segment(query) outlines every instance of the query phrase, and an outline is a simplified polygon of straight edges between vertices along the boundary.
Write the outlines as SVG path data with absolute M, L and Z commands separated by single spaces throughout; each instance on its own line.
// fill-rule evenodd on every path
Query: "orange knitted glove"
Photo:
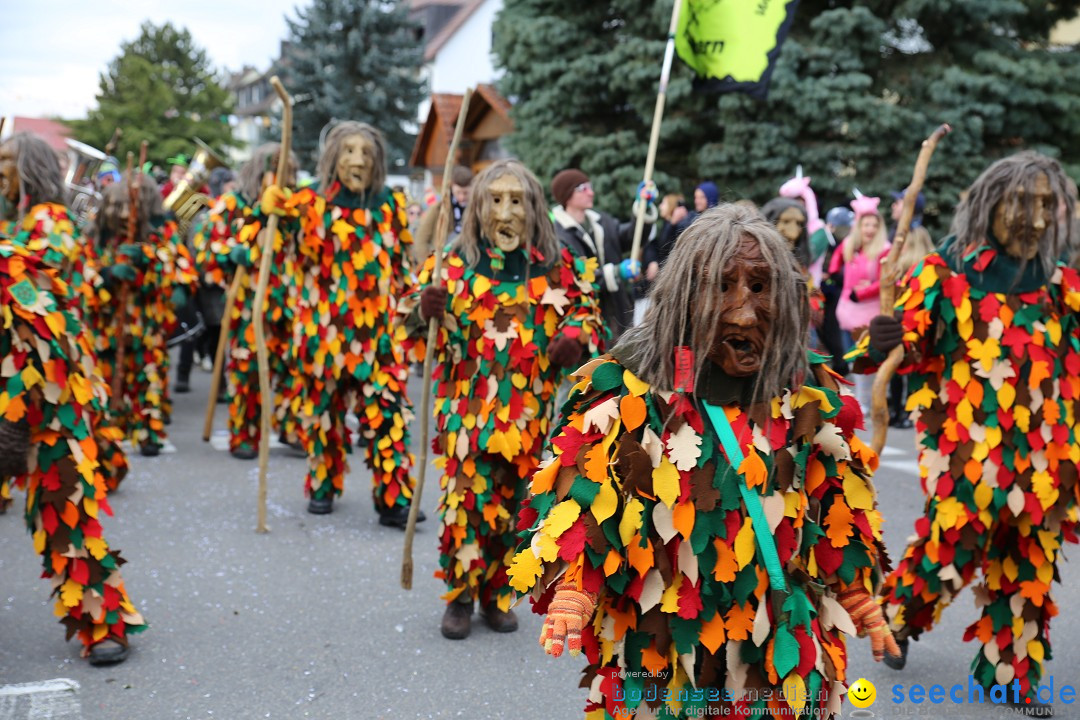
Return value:
M 848 612 L 860 636 L 869 635 L 874 659 L 878 662 L 882 661 L 885 652 L 894 657 L 901 657 L 901 652 L 888 626 L 881 608 L 863 587 L 852 586 L 838 595 L 839 602 Z
M 561 656 L 565 645 L 571 656 L 579 656 L 582 647 L 581 634 L 584 625 L 592 618 L 597 600 L 597 596 L 578 589 L 575 582 L 564 581 L 556 587 L 555 595 L 549 605 L 545 622 L 539 641 L 547 653 L 556 657 Z

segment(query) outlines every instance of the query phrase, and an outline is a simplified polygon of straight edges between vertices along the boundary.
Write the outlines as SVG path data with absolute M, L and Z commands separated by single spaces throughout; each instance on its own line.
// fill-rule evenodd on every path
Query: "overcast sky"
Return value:
M 245 63 L 264 70 L 277 55 L 280 41 L 287 35 L 286 14 L 295 19 L 294 6 L 307 6 L 307 0 L 101 0 L 37 0 L 18 2 L 1 1 L 4 9 L 0 15 L 0 115 L 80 117 L 84 117 L 88 109 L 95 106 L 99 77 L 112 59 L 119 55 L 121 42 L 136 39 L 141 24 L 148 19 L 158 25 L 168 21 L 191 32 L 194 42 L 205 50 L 215 70 L 239 70 Z

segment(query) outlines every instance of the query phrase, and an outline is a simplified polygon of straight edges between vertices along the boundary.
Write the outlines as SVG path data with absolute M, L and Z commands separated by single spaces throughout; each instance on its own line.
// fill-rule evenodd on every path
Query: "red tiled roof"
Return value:
M 22 132 L 30 132 L 39 136 L 47 142 L 54 150 L 64 152 L 68 149 L 64 139 L 71 135 L 71 129 L 59 122 L 46 118 L 34 118 L 15 116 L 13 120 L 12 129 L 13 133 Z

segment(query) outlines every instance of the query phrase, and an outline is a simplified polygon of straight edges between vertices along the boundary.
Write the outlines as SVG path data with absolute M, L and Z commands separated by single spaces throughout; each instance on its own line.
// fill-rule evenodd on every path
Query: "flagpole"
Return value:
M 674 0 L 670 24 L 652 125 L 650 140 L 643 179 L 644 184 L 651 182 L 658 145 L 659 136 L 675 47 L 675 37 L 682 5 L 685 0 Z M 643 232 L 646 203 L 640 201 L 640 197 L 635 199 L 637 203 L 637 209 L 631 256 L 631 260 L 640 260 L 640 249 Z

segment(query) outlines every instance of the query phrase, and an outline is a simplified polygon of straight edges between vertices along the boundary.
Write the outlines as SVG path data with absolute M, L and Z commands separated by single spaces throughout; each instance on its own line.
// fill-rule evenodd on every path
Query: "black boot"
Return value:
M 178 375 L 174 388 L 175 392 L 179 394 L 185 394 L 191 391 L 190 383 L 188 375 Z
M 497 602 L 492 602 L 491 604 L 483 608 L 482 614 L 485 621 L 489 628 L 498 633 L 509 633 L 518 630 L 518 621 L 513 611 L 509 610 L 504 612 L 498 608 Z
M 887 666 L 895 670 L 902 670 L 906 664 L 906 660 L 909 648 L 909 639 L 896 640 L 901 653 L 900 657 L 894 657 L 887 653 L 885 653 L 883 660 Z
M 464 639 L 471 633 L 471 618 L 473 611 L 473 604 L 471 600 L 465 603 L 454 600 L 448 604 L 441 622 L 441 634 L 448 639 Z
M 145 457 L 155 457 L 160 454 L 161 446 L 160 444 L 148 441 L 140 445 L 140 454 Z
M 106 639 L 92 646 L 87 657 L 89 663 L 94 666 L 114 665 L 123 662 L 127 657 L 129 653 L 129 648 L 112 639 Z
M 237 447 L 230 449 L 230 454 L 235 458 L 243 460 L 250 460 L 255 459 L 258 455 L 258 450 L 245 443 L 237 446 Z
M 309 501 L 308 512 L 312 514 L 322 515 L 331 513 L 333 508 L 333 493 L 331 492 L 321 498 L 311 497 Z
M 405 529 L 407 525 L 410 510 L 410 506 L 396 505 L 390 508 L 379 511 L 379 521 L 380 525 Z M 422 522 L 426 520 L 426 516 L 422 510 L 418 512 L 417 522 Z

